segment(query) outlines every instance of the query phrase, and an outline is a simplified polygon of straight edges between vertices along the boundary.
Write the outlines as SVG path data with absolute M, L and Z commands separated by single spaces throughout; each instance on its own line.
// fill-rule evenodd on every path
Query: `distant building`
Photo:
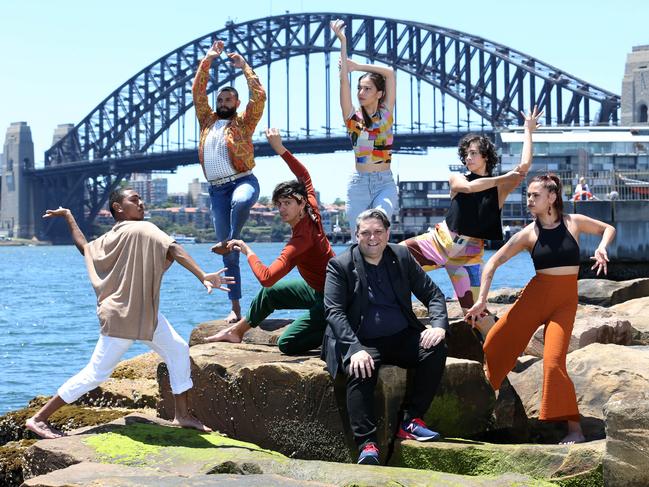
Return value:
M 209 186 L 210 186 L 208 182 L 201 182 L 198 178 L 194 178 L 192 182 L 188 183 L 188 191 L 190 204 L 196 207 L 201 208 L 210 208 Z
M 151 209 L 149 213 L 151 217 L 158 216 L 162 217 L 168 220 L 173 224 L 194 226 L 198 229 L 203 229 L 212 228 L 211 214 L 209 210 L 204 208 L 188 207 L 172 207 L 170 208 L 159 208 Z
M 253 221 L 259 226 L 270 226 L 273 224 L 275 216 L 279 214 L 277 210 L 274 206 L 266 206 L 261 204 L 257 202 L 252 206 L 248 220 L 249 221 Z
M 642 45 L 632 47 L 632 52 L 627 55 L 627 59 L 625 67 L 625 72 L 622 83 L 621 106 L 621 121 L 622 125 L 647 125 L 649 122 L 648 110 L 649 104 L 649 45 Z
M 544 127 L 534 133 L 534 156 L 531 175 L 554 171 L 561 179 L 564 187 L 564 199 L 571 198 L 580 177 L 584 177 L 593 196 L 602 200 L 609 199 L 612 193 L 617 199 L 641 199 L 644 195 L 630 183 L 625 183 L 625 179 L 637 180 L 640 189 L 645 186 L 649 168 L 649 127 L 637 127 L 592 126 L 580 128 Z M 500 167 L 502 174 L 519 165 L 524 136 L 522 127 L 499 132 L 502 155 Z M 522 184 L 519 188 L 509 195 L 503 207 L 503 221 L 512 224 L 522 224 L 529 220 L 526 204 L 526 185 Z
M 157 206 L 166 203 L 168 199 L 168 182 L 166 178 L 156 178 L 151 181 L 152 186 L 151 197 L 151 204 Z
M 180 206 L 189 206 L 189 202 L 188 193 L 168 193 L 167 201 L 175 205 Z
M 399 181 L 399 227 L 405 233 L 423 233 L 444 219 L 450 204 L 450 190 L 448 181 Z

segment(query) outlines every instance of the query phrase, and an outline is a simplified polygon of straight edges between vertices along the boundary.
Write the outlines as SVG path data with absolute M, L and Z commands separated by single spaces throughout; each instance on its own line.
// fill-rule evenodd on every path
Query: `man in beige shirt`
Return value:
M 43 218 L 64 217 L 70 229 L 74 243 L 85 259 L 90 279 L 97 296 L 97 314 L 100 322 L 101 334 L 89 363 L 84 369 L 63 384 L 56 393 L 34 416 L 27 420 L 26 427 L 43 438 L 56 438 L 64 435 L 47 423 L 48 418 L 63 405 L 73 402 L 108 379 L 121 358 L 135 340 L 142 340 L 162 357 L 169 370 L 170 382 L 175 401 L 175 425 L 211 431 L 189 412 L 188 392 L 192 387 L 190 372 L 189 347 L 158 310 L 160 286 L 164 272 L 175 260 L 195 275 L 210 293 L 213 288 L 229 291 L 225 284 L 233 283 L 233 278 L 221 276 L 224 269 L 214 273 L 206 274 L 181 246 L 152 223 L 144 221 L 144 205 L 139 195 L 131 189 L 119 189 L 111 194 L 108 207 L 117 223 L 111 230 L 94 241 L 87 242 L 69 209 L 47 210 Z

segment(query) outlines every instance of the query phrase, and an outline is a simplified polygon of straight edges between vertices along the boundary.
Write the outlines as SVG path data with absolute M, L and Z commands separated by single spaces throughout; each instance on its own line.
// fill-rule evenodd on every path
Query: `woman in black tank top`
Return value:
M 566 355 L 577 308 L 577 277 L 580 261 L 578 241 L 581 233 L 601 235 L 601 241 L 592 258 L 595 262 L 591 269 L 606 274 L 608 259 L 606 248 L 615 236 L 615 229 L 610 225 L 583 215 L 563 213 L 562 186 L 557 176 L 549 174 L 533 178 L 528 186 L 527 207 L 536 220 L 510 239 L 485 265 L 478 300 L 465 316 L 466 322 L 474 322 L 485 312 L 488 293 L 496 268 L 523 250 L 530 251 L 535 264 L 536 274 L 509 311 L 489 331 L 483 347 L 487 374 L 493 388 L 497 390 L 505 377 L 514 367 L 517 358 L 524 350 L 538 327 L 544 324 L 544 370 L 543 391 L 539 419 L 545 421 L 568 421 L 568 434 L 560 443 L 573 443 L 585 441 L 580 424 L 575 391 L 566 369 Z
M 524 140 L 520 164 L 514 170 L 499 176 L 493 176 L 493 171 L 498 162 L 498 156 L 494 145 L 485 135 L 469 134 L 461 140 L 458 149 L 459 158 L 469 172 L 465 174 L 452 174 L 449 180 L 451 202 L 445 221 L 437 224 L 434 230 L 403 242 L 420 265 L 427 271 L 442 267 L 446 269 L 461 307 L 466 312 L 474 304 L 479 292 L 485 240 L 502 240 L 501 209 L 506 198 L 520 183 L 531 166 L 533 150 L 532 135 L 538 126 L 538 120 L 542 113 L 535 108 L 525 116 Z M 476 327 L 484 336 L 494 323 L 493 315 L 489 315 L 480 320 Z

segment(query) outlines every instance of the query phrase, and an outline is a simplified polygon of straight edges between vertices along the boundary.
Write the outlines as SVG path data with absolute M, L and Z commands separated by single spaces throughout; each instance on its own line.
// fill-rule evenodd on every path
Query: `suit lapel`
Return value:
M 385 253 L 383 258 L 387 260 L 387 266 L 390 277 L 391 284 L 394 292 L 401 305 L 407 308 L 411 306 L 409 302 L 404 302 L 404 289 L 409 289 L 409 285 L 404 287 L 402 280 L 402 273 L 397 256 L 388 248 L 389 251 Z
M 361 297 L 362 308 L 364 309 L 369 301 L 367 280 L 365 270 L 364 264 L 364 260 L 357 246 L 352 249 L 352 254 L 354 269 L 358 277 L 360 283 Z

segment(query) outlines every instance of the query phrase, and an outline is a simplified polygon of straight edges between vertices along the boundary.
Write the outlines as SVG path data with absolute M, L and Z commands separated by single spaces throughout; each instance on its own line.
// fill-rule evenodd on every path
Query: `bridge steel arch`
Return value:
M 345 19 L 350 54 L 386 64 L 405 72 L 453 97 L 495 127 L 501 127 L 521 122 L 520 110 L 535 104 L 545 111 L 546 125 L 617 124 L 620 96 L 594 86 L 546 63 L 506 46 L 467 33 L 423 23 L 352 14 L 320 13 L 302 13 L 275 16 L 238 23 L 230 22 L 223 28 L 196 39 L 167 54 L 143 69 L 119 87 L 96 107 L 61 140 L 45 152 L 45 166 L 57 165 L 72 161 L 90 161 L 139 155 L 147 151 L 168 128 L 192 107 L 191 84 L 199 61 L 215 39 L 224 39 L 227 50 L 235 50 L 241 53 L 252 67 L 256 68 L 296 56 L 306 56 L 308 65 L 308 54 L 338 52 L 337 40 L 327 25 L 331 19 Z M 213 92 L 242 74 L 232 68 L 222 57 L 213 62 L 213 77 L 207 92 Z
M 83 229 L 88 229 L 113 188 L 130 173 L 155 169 L 172 169 L 179 165 L 197 162 L 196 150 L 179 150 L 166 155 L 155 151 L 155 145 L 174 125 L 184 132 L 184 116 L 193 106 L 191 86 L 199 62 L 216 39 L 225 40 L 226 50 L 240 52 L 253 68 L 268 67 L 279 61 L 290 59 L 302 55 L 306 72 L 306 100 L 300 110 L 307 109 L 305 137 L 290 141 L 293 151 L 323 152 L 348 148 L 348 141 L 331 129 L 331 54 L 339 52 L 337 40 L 327 25 L 332 19 L 345 19 L 349 54 L 386 64 L 411 76 L 411 124 L 409 132 L 396 134 L 394 147 L 417 147 L 430 145 L 431 140 L 453 145 L 463 134 L 457 114 L 457 130 L 445 131 L 444 102 L 433 118 L 442 118 L 442 131 L 432 134 L 423 129 L 420 122 L 413 122 L 412 79 L 417 79 L 417 112 L 422 111 L 418 84 L 426 83 L 444 95 L 449 95 L 467 109 L 467 130 L 470 112 L 482 119 L 482 126 L 502 127 L 523 122 L 519 111 L 535 104 L 545 111 L 545 125 L 617 124 L 620 98 L 539 60 L 503 45 L 459 31 L 422 23 L 361 15 L 332 13 L 301 13 L 268 17 L 239 23 L 228 22 L 225 27 L 191 41 L 158 59 L 118 87 L 67 134 L 45 152 L 45 168 L 34 171 L 36 212 L 58 203 L 70 207 Z M 324 134 L 310 126 L 309 70 L 316 67 L 309 59 L 314 54 L 324 55 L 325 93 Z M 240 74 L 223 57 L 213 61 L 208 94 L 234 81 Z M 39 234 L 45 238 L 68 235 L 64 228 L 48 220 Z M 269 154 L 268 146 L 256 143 L 258 155 Z M 273 97 L 269 96 L 268 121 Z M 287 130 L 290 111 L 287 106 Z

